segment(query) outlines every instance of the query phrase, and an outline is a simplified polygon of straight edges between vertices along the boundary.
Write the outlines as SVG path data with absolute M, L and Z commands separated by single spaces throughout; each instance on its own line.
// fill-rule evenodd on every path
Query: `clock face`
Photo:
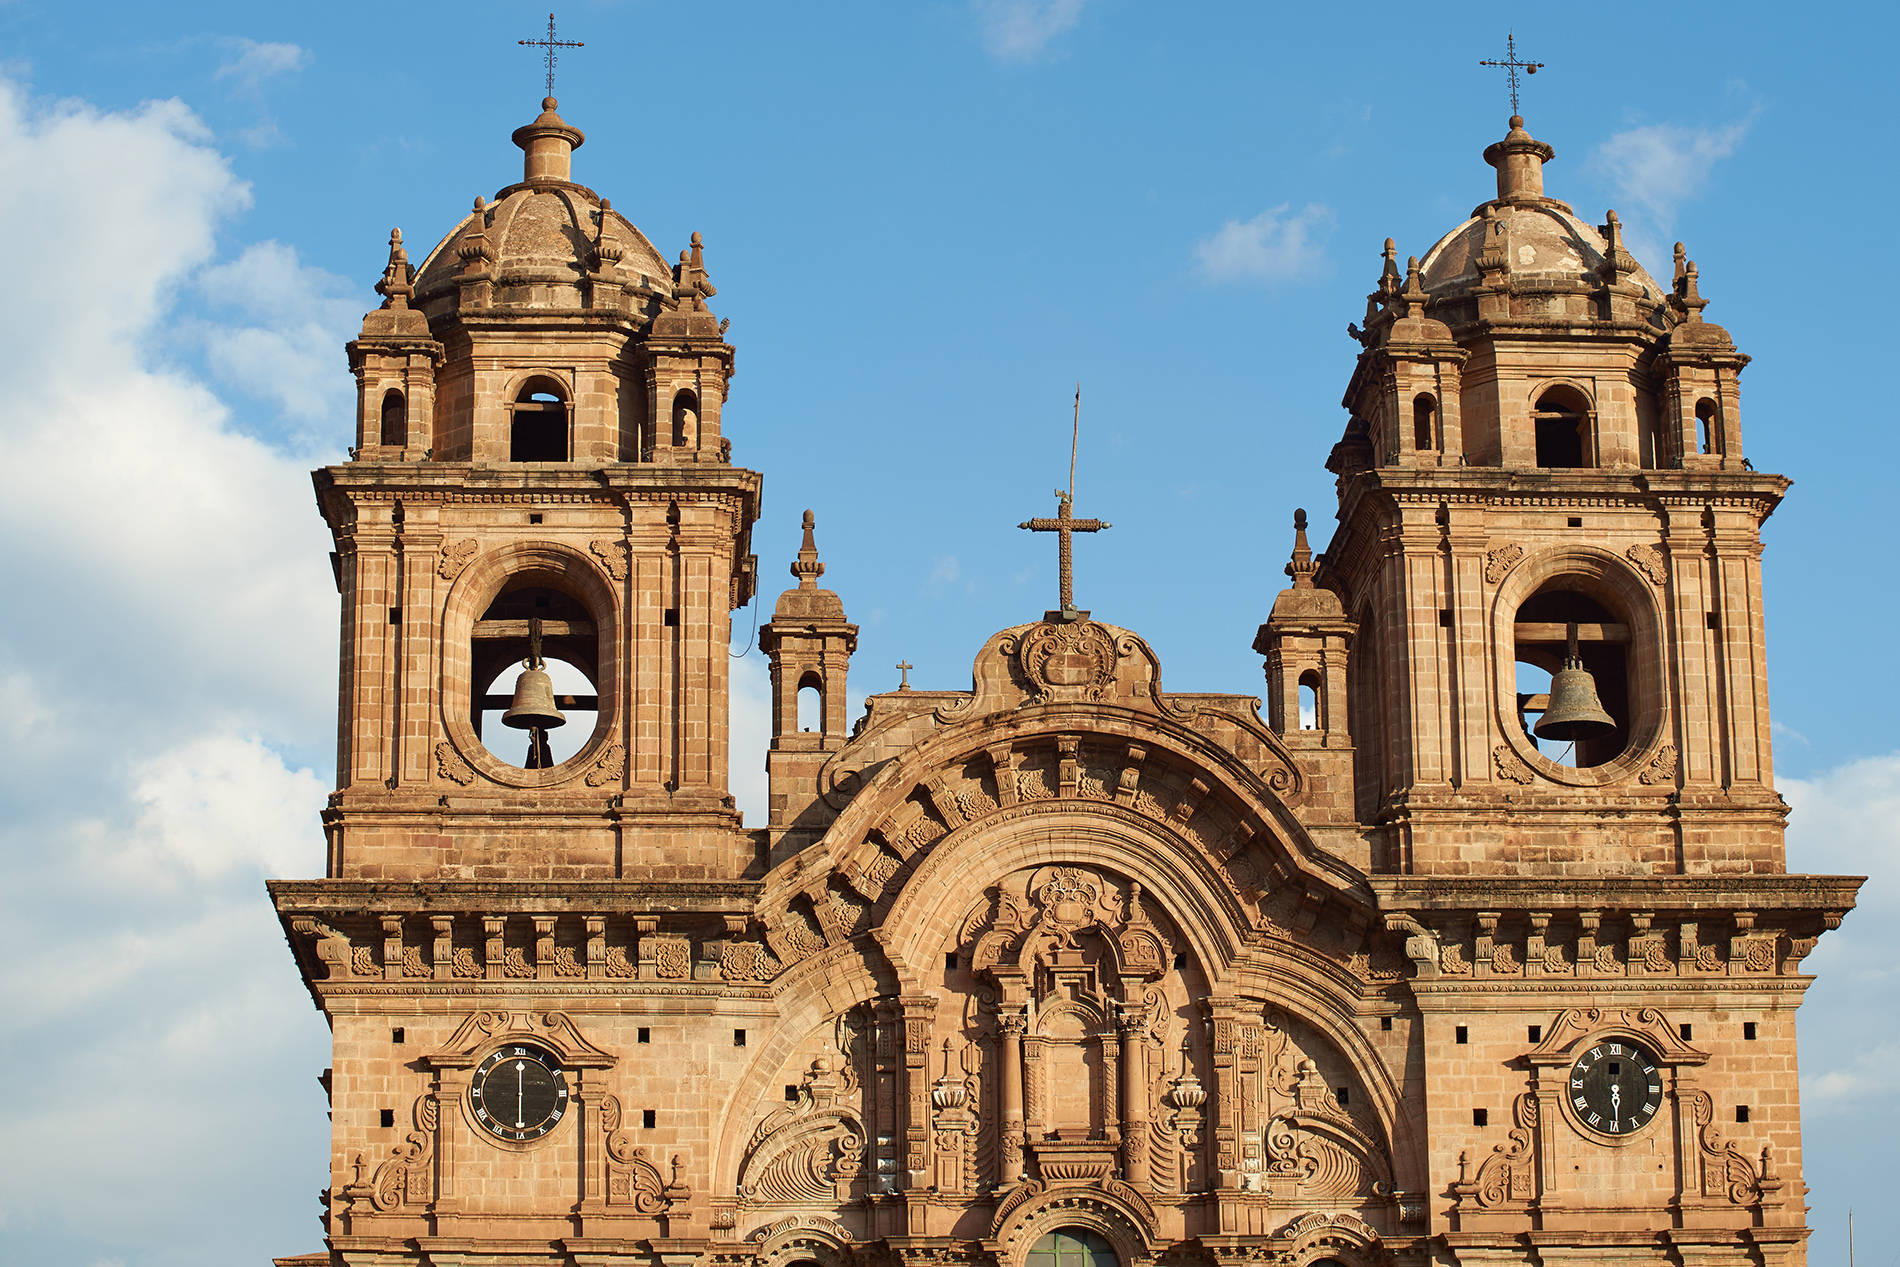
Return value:
M 541 1048 L 517 1044 L 500 1047 L 477 1066 L 470 1088 L 471 1106 L 480 1125 L 499 1139 L 514 1141 L 537 1140 L 556 1126 L 567 1110 L 569 1093 L 558 1058 Z
M 1570 1072 L 1567 1094 L 1579 1119 L 1591 1129 L 1611 1136 L 1624 1136 L 1635 1132 L 1652 1120 L 1662 1103 L 1662 1077 L 1653 1057 L 1636 1044 L 1621 1039 L 1596 1043 L 1577 1059 Z

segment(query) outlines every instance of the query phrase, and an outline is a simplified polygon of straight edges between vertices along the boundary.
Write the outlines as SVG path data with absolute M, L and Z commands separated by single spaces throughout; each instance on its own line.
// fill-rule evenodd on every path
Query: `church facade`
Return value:
M 1744 461 L 1738 353 L 1680 252 L 1667 285 L 1627 254 L 1614 215 L 1592 226 L 1542 189 L 1550 149 L 1521 124 L 1487 150 L 1497 195 L 1402 269 L 1392 242 L 1355 336 L 1330 547 L 1316 556 L 1299 515 L 1284 590 L 1258 633 L 1267 697 L 1169 691 L 1147 643 L 1070 605 L 997 633 L 975 652 L 970 690 L 897 689 L 845 714 L 856 628 L 823 576 L 813 519 L 760 641 L 773 681 L 769 822 L 747 829 L 727 789 L 730 614 L 755 598 L 760 475 L 736 464 L 721 418 L 734 366 L 698 236 L 670 263 L 609 201 L 571 179 L 580 134 L 549 101 L 516 135 L 524 177 L 476 206 L 418 265 L 394 234 L 379 307 L 348 348 L 360 400 L 351 459 L 314 474 L 342 594 L 337 787 L 325 809 L 326 875 L 270 886 L 302 979 L 334 1031 L 324 1251 L 280 1263 L 708 1267 L 1081 1267 L 1565 1263 L 1778 1267 L 1806 1261 L 1794 1021 L 1806 956 L 1852 905 L 1856 880 L 1787 874 L 1766 694 L 1759 531 L 1788 486 Z

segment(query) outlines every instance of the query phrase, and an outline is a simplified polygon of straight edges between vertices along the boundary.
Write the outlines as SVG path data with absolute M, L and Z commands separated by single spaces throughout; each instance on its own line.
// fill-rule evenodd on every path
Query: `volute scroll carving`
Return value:
M 850 1199 L 852 1185 L 861 1175 L 867 1131 L 860 1113 L 844 1100 L 847 1082 L 825 1057 L 814 1060 L 799 1088 L 797 1101 L 766 1116 L 755 1129 L 740 1164 L 738 1190 L 742 1201 L 751 1204 L 839 1203 Z

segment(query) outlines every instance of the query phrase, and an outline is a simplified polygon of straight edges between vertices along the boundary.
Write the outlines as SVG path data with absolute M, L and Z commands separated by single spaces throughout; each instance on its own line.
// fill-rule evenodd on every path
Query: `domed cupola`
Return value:
M 705 300 L 713 294 L 698 233 L 675 268 L 639 229 L 594 190 L 572 180 L 573 154 L 586 140 L 548 97 L 536 119 L 512 133 L 524 156 L 522 179 L 475 205 L 415 268 L 401 261 L 407 287 L 399 306 L 416 310 L 437 347 L 424 350 L 433 367 L 415 361 L 415 320 L 376 319 L 351 347 L 360 390 L 359 453 L 366 457 L 488 462 L 700 462 L 725 460 L 718 419 L 732 368 L 732 351 Z M 372 327 L 403 326 L 408 342 L 387 344 Z
M 1484 158 L 1496 171 L 1496 197 L 1479 205 L 1400 276 L 1392 241 L 1363 323 L 1349 330 L 1365 349 L 1344 403 L 1355 417 L 1332 463 L 1340 472 L 1364 466 L 1667 467 L 1700 465 L 1709 455 L 1741 460 L 1733 375 L 1746 363 L 1720 328 L 1703 323 L 1694 265 L 1678 257 L 1673 286 L 1663 285 L 1628 252 L 1615 211 L 1593 226 L 1544 190 L 1544 166 L 1556 153 L 1513 116 L 1506 137 L 1485 148 Z

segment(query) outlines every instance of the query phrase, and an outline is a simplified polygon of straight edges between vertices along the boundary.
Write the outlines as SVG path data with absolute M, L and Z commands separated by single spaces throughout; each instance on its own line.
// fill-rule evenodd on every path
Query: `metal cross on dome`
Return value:
M 1079 441 L 1079 383 L 1075 398 L 1075 417 L 1072 445 L 1070 481 L 1067 491 L 1057 489 L 1058 513 L 1053 517 L 1039 517 L 1020 523 L 1019 528 L 1036 532 L 1053 532 L 1059 535 L 1059 577 L 1060 617 L 1065 621 L 1077 621 L 1081 616 L 1073 600 L 1072 533 L 1093 533 L 1113 527 L 1110 523 L 1097 519 L 1077 519 L 1072 512 L 1076 452 Z
M 1515 56 L 1514 32 L 1507 32 L 1507 58 L 1503 60 L 1480 60 L 1480 66 L 1506 69 L 1509 82 L 1513 118 L 1520 116 L 1519 101 L 1520 83 L 1518 73 L 1521 68 L 1526 74 L 1534 74 L 1546 64 L 1536 62 L 1522 61 Z
M 552 98 L 554 94 L 554 76 L 557 48 L 580 48 L 585 46 L 583 42 L 571 41 L 561 41 L 556 38 L 555 16 L 551 11 L 548 17 L 548 29 L 546 38 L 534 41 L 518 40 L 519 45 L 545 48 L 546 57 L 546 96 Z

